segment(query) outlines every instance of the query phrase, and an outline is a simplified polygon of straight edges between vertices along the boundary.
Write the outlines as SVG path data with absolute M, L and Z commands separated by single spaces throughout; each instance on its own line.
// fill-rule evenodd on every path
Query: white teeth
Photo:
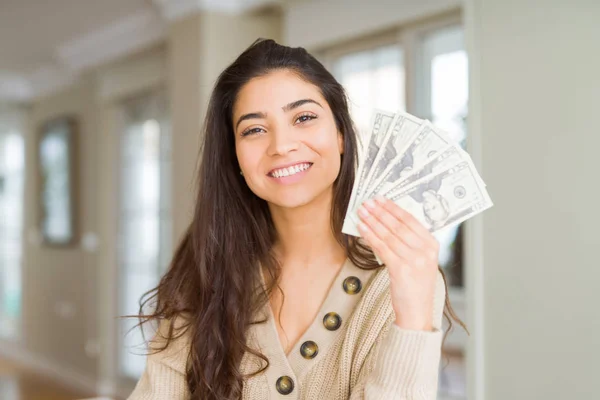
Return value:
M 302 164 L 274 171 L 272 175 L 277 178 L 290 176 L 303 171 L 309 168 L 310 164 L 306 163 L 308 164 Z

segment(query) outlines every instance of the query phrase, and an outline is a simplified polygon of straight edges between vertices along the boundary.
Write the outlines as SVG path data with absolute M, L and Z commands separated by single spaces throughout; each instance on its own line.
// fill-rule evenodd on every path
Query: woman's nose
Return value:
M 295 138 L 291 129 L 283 128 L 272 131 L 271 139 L 268 151 L 270 156 L 279 155 L 284 155 L 290 152 L 298 149 L 299 143 L 296 137 Z

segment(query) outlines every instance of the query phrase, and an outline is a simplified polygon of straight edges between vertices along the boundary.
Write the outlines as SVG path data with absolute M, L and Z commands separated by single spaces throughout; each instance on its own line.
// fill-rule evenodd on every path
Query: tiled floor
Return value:
M 32 373 L 13 363 L 0 358 L 0 400 L 72 400 L 93 397 L 93 394 L 77 392 L 53 382 L 42 376 Z

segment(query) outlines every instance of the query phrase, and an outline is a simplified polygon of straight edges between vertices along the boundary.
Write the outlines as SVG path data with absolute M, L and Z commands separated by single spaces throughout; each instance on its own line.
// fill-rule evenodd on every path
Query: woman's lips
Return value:
M 308 172 L 312 166 L 312 163 L 308 162 L 299 162 L 282 168 L 278 168 L 271 171 L 268 174 L 269 177 L 278 183 L 283 184 L 290 184 L 295 183 L 302 179 Z
M 292 163 L 275 168 L 268 173 L 268 175 L 277 178 L 291 176 L 301 172 L 308 169 L 312 164 L 312 163 L 305 161 L 300 162 Z

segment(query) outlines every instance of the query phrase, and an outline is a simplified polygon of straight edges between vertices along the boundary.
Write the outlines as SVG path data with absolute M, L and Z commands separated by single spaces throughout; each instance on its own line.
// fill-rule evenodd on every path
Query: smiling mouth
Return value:
M 291 176 L 304 171 L 311 167 L 313 163 L 308 162 L 306 163 L 300 163 L 289 167 L 276 169 L 269 172 L 268 175 L 272 177 L 279 178 Z

